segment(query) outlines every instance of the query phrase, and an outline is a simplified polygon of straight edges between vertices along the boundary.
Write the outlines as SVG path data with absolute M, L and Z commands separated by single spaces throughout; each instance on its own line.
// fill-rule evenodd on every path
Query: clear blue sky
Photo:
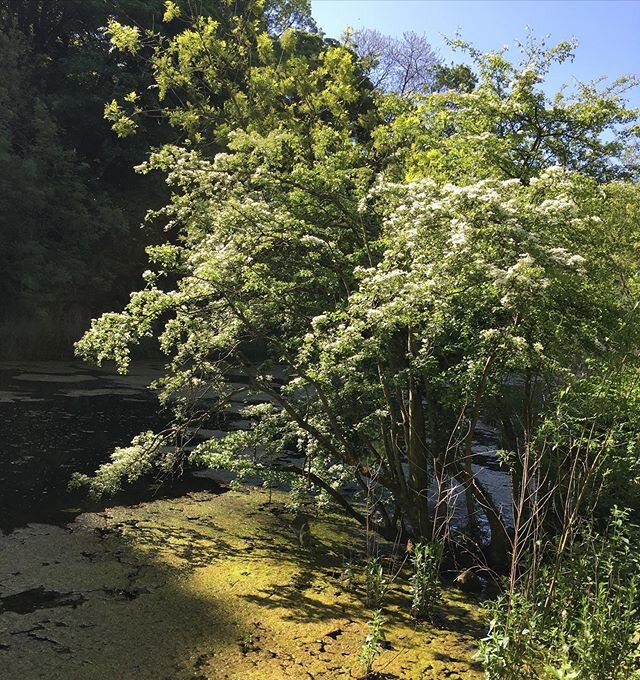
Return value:
M 374 28 L 386 34 L 397 36 L 408 30 L 426 34 L 433 47 L 445 62 L 461 61 L 461 57 L 452 53 L 443 40 L 442 35 L 452 37 L 457 33 L 484 51 L 494 50 L 524 38 L 528 27 L 538 36 L 551 35 L 548 42 L 553 43 L 563 39 L 576 38 L 579 43 L 575 61 L 558 67 L 551 75 L 550 84 L 553 89 L 576 78 L 581 81 L 590 81 L 601 76 L 612 78 L 629 74 L 640 75 L 640 0 L 341 0 L 312 0 L 313 14 L 320 28 L 330 37 L 339 37 L 345 26 Z M 640 107 L 640 87 L 628 95 L 631 105 Z

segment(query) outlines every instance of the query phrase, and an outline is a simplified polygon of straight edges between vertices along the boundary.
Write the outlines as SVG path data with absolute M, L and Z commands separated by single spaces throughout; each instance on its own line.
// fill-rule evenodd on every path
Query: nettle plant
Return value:
M 402 152 L 410 128 L 407 110 L 433 123 L 424 111 L 444 103 L 443 93 L 405 101 L 379 96 L 385 123 L 370 112 L 366 120 L 339 114 L 354 103 L 357 65 L 344 49 L 331 47 L 347 79 L 331 84 L 332 101 L 313 100 L 312 92 L 332 76 L 321 58 L 322 79 L 295 82 L 306 105 L 273 130 L 255 125 L 229 133 L 228 150 L 209 159 L 201 148 L 168 146 L 153 153 L 141 171 L 162 170 L 173 193 L 170 204 L 161 212 L 175 235 L 168 244 L 148 248 L 151 267 L 144 275 L 147 287 L 134 294 L 123 312 L 102 315 L 77 345 L 79 355 L 99 361 L 112 359 L 126 372 L 132 346 L 146 336 L 155 336 L 168 359 L 166 375 L 157 385 L 177 416 L 173 432 L 146 436 L 120 452 L 90 480 L 96 491 L 112 491 L 123 478 L 183 463 L 223 468 L 272 480 L 284 478 L 338 504 L 353 517 L 392 538 L 400 532 L 430 539 L 439 535 L 448 517 L 443 480 L 456 480 L 463 488 L 471 528 L 483 517 L 490 527 L 491 559 L 498 565 L 508 553 L 510 543 L 500 508 L 471 468 L 472 444 L 481 415 L 489 409 L 502 409 L 502 423 L 509 425 L 512 472 L 518 476 L 544 410 L 552 407 L 558 389 L 624 355 L 634 363 L 636 286 L 634 256 L 620 256 L 626 242 L 610 229 L 617 193 L 587 172 L 537 160 L 536 171 L 507 179 L 487 155 L 477 177 L 448 177 L 441 163 L 432 177 L 417 176 L 426 138 L 432 149 L 483 145 L 476 129 L 468 130 L 473 95 L 452 93 L 445 125 L 436 139 L 433 127 L 417 126 L 413 158 Z M 176 446 L 202 413 L 226 407 L 232 390 L 225 376 L 241 370 L 249 382 L 248 390 L 266 402 L 246 410 L 252 427 L 201 443 L 187 453 Z M 503 94 L 509 115 L 530 115 L 537 105 L 549 119 L 563 115 L 561 105 L 523 96 L 523 86 L 534 92 L 556 53 L 537 51 L 539 77 L 520 80 Z M 504 60 L 487 61 L 475 100 L 478 107 L 497 96 L 488 70 L 492 64 L 499 82 L 507 68 Z M 370 516 L 342 490 L 347 480 L 361 487 L 369 497 Z M 502 127 L 505 109 L 485 122 L 494 137 Z M 588 144 L 587 123 L 582 119 L 577 144 Z M 566 107 L 571 116 L 590 105 L 585 102 Z M 592 126 L 597 138 L 606 122 L 599 116 Z M 524 138 L 512 133 L 513 158 Z M 508 379 L 516 376 L 524 385 L 515 393 Z M 601 162 L 611 150 L 593 146 Z M 609 116 L 614 123 L 621 117 L 618 103 Z M 251 348 L 260 347 L 265 360 L 256 361 Z M 509 154 L 509 138 L 499 148 Z

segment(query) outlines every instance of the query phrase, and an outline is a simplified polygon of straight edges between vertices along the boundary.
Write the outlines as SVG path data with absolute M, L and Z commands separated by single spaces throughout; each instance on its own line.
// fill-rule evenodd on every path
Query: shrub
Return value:
M 368 606 L 377 607 L 381 604 L 388 585 L 388 581 L 384 574 L 383 566 L 379 558 L 369 558 L 365 567 L 366 589 L 366 603 Z
M 384 628 L 385 620 L 380 610 L 376 610 L 373 615 L 372 619 L 368 622 L 368 631 L 360 651 L 358 658 L 363 668 L 365 677 L 368 677 L 372 671 L 373 663 L 382 650 L 382 646 L 385 641 L 385 637 Z
M 413 615 L 419 619 L 432 616 L 434 606 L 441 597 L 439 582 L 439 572 L 442 556 L 442 545 L 433 543 L 419 543 L 414 546 L 412 554 L 412 560 L 415 572 L 411 578 L 412 610 Z
M 614 510 L 605 532 L 597 533 L 590 527 L 582 531 L 569 549 L 562 554 L 548 555 L 535 576 L 524 580 L 508 595 L 497 599 L 490 607 L 492 617 L 488 635 L 481 643 L 479 658 L 484 665 L 487 680 L 532 680 L 542 678 L 593 680 L 625 680 L 640 678 L 640 626 L 637 615 L 640 601 L 640 528 L 630 523 L 627 511 Z

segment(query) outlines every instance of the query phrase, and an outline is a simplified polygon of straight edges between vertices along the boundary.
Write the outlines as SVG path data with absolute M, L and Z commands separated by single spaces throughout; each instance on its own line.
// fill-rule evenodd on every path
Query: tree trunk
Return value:
M 409 367 L 408 396 L 408 425 L 409 435 L 407 445 L 407 455 L 409 472 L 408 479 L 411 501 L 410 515 L 414 532 L 417 537 L 431 538 L 433 530 L 428 505 L 428 495 L 430 483 L 429 463 L 427 453 L 425 418 L 423 402 L 423 392 L 420 388 L 419 382 L 411 372 L 411 367 Z M 415 355 L 414 338 L 409 330 L 407 348 L 409 356 Z
M 455 470 L 456 474 L 472 491 L 474 499 L 486 516 L 491 534 L 488 556 L 490 566 L 497 571 L 502 571 L 508 566 L 509 556 L 511 548 L 511 540 L 499 511 L 492 499 L 490 494 L 475 477 L 469 478 L 464 466 L 457 464 Z

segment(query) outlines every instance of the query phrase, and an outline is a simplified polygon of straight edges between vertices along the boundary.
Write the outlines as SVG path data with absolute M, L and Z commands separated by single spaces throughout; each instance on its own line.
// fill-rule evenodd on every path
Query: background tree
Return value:
M 425 36 L 412 32 L 405 32 L 400 39 L 387 36 L 374 29 L 362 29 L 352 33 L 349 38 L 353 43 L 355 51 L 368 67 L 368 75 L 375 87 L 386 92 L 393 92 L 403 96 L 432 90 L 436 83 L 436 71 L 440 61 Z
M 451 65 L 437 64 L 433 70 L 434 76 L 433 90 L 436 92 L 454 90 L 470 93 L 474 90 L 478 83 L 478 79 L 471 67 L 465 64 L 452 64 Z
M 149 147 L 176 140 L 177 117 L 184 121 L 190 117 L 179 114 L 178 96 L 191 97 L 196 92 L 186 92 L 176 71 L 174 84 L 165 80 L 164 107 L 175 104 L 174 117 L 161 115 L 150 66 L 154 51 L 149 43 L 134 54 L 115 51 L 104 29 L 121 21 L 130 24 L 132 32 L 150 42 L 151 34 L 161 34 L 166 41 L 181 32 L 192 15 L 218 22 L 224 34 L 236 36 L 227 52 L 230 62 L 219 74 L 222 84 L 217 101 L 224 108 L 226 88 L 235 80 L 242 89 L 243 61 L 251 52 L 233 51 L 244 39 L 244 29 L 253 21 L 267 35 L 312 25 L 307 0 L 275 0 L 268 2 L 218 3 L 181 0 L 169 4 L 160 0 L 0 0 L 0 32 L 2 37 L 4 153 L 0 175 L 8 205 L 0 220 L 0 245 L 6 274 L 3 282 L 4 304 L 0 320 L 0 343 L 3 357 L 44 358 L 71 354 L 72 344 L 92 315 L 125 302 L 144 262 L 144 245 L 161 238 L 161 224 L 138 229 L 146 211 L 167 201 L 167 191 L 160 177 L 139 175 L 132 169 L 146 158 Z M 136 119 L 142 134 L 123 140 L 109 130 L 113 122 L 103 119 L 105 103 L 128 100 L 127 105 L 145 112 Z M 182 67 L 188 69 L 188 54 L 181 51 Z M 214 150 L 224 149 L 224 134 Z M 207 97 L 215 85 L 208 82 Z
M 104 191 L 92 190 L 89 169 L 78 162 L 77 155 L 67 145 L 46 97 L 39 91 L 36 72 L 38 59 L 21 33 L 0 34 L 0 56 L 4 77 L 0 90 L 2 139 L 0 155 L 0 181 L 3 185 L 2 198 L 4 204 L 0 221 L 0 256 L 3 268 L 2 291 L 4 302 L 2 314 L 4 345 L 26 341 L 15 324 L 18 318 L 25 319 L 28 313 L 27 332 L 33 333 L 58 323 L 68 323 L 82 307 L 96 302 L 77 292 L 90 286 L 97 296 L 112 288 L 115 272 L 95 255 L 101 251 L 108 250 L 118 236 L 122 237 L 123 214 L 111 202 Z M 70 343 L 84 321 L 81 313 L 65 342 Z
M 131 166 L 144 160 L 146 144 L 122 144 L 115 139 L 102 115 L 105 97 L 144 80 L 144 74 L 133 72 L 125 61 L 112 53 L 102 30 L 110 13 L 134 11 L 151 21 L 154 15 L 148 2 L 82 2 L 49 0 L 21 2 L 0 2 L 0 32 L 4 85 L 2 91 L 3 156 L 0 179 L 5 185 L 8 205 L 0 219 L 0 241 L 4 268 L 3 291 L 5 302 L 0 320 L 3 357 L 50 357 L 70 354 L 72 344 L 91 315 L 126 298 L 126 289 L 133 285 L 132 272 L 140 269 L 148 234 L 143 237 L 138 226 L 146 210 L 165 194 L 162 183 L 140 182 Z

